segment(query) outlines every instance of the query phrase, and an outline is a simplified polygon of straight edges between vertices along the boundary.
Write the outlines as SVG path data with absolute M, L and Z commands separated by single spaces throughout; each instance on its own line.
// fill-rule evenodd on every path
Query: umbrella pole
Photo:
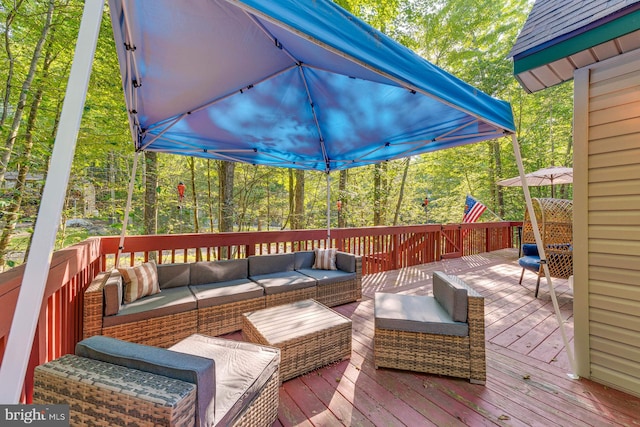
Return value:
M 572 349 L 569 344 L 564 327 L 564 321 L 561 315 L 554 287 L 551 279 L 548 265 L 546 261 L 546 256 L 540 232 L 537 221 L 524 171 L 522 159 L 518 142 L 515 134 L 512 134 L 512 141 L 515 157 L 523 185 L 522 186 L 533 231 L 540 258 L 540 265 L 544 270 L 546 279 L 559 328 L 568 357 L 570 363 L 571 371 L 568 375 L 571 379 L 579 379 L 577 373 L 575 361 Z

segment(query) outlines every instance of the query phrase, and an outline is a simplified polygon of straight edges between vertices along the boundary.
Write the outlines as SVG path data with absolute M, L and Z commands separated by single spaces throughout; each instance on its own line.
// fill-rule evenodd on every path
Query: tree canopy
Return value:
M 572 83 L 564 84 L 536 94 L 526 94 L 513 77 L 511 61 L 507 57 L 532 5 L 526 0 L 336 0 L 337 3 L 438 66 L 487 93 L 512 103 L 526 172 L 552 165 L 572 166 Z M 84 2 L 79 0 L 0 0 L 0 22 L 4 35 L 0 73 L 3 103 L 0 107 L 1 145 L 0 207 L 3 236 L 0 240 L 0 258 L 21 263 L 35 217 L 63 100 Z M 158 233 L 205 232 L 224 230 L 269 230 L 287 228 L 323 228 L 326 224 L 326 176 L 318 173 L 237 164 L 233 166 L 203 159 L 159 154 L 142 161 L 136 179 L 128 234 L 142 234 L 154 229 Z M 521 220 L 525 209 L 521 188 L 500 188 L 495 182 L 518 174 L 510 139 L 506 138 L 359 168 L 331 176 L 331 205 L 333 226 L 354 227 L 380 225 L 460 222 L 466 194 L 470 194 L 490 208 L 480 221 Z M 104 225 L 94 233 L 118 234 L 126 202 L 126 195 L 133 162 L 133 150 L 108 9 L 104 15 L 76 151 L 60 236 L 60 245 L 68 244 L 69 229 L 64 227 L 68 219 L 91 218 Z M 534 196 L 549 196 L 548 186 L 531 189 Z M 179 200 L 177 186 L 180 181 L 187 187 L 183 201 Z M 570 188 L 560 188 L 561 197 L 571 198 Z

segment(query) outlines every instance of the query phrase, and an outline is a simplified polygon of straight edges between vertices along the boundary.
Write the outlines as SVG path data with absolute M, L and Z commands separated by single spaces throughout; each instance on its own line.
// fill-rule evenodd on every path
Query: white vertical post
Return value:
M 131 176 L 128 189 L 128 193 L 126 206 L 123 219 L 123 223 L 120 237 L 119 242 L 118 249 L 115 260 L 115 268 L 119 267 L 121 253 L 124 247 L 124 241 L 126 233 L 132 200 L 132 195 L 134 187 L 138 161 L 139 156 L 140 152 L 136 151 L 134 156 L 134 160 L 132 168 Z
M 19 403 L 44 294 L 57 232 L 75 150 L 77 136 L 81 121 L 103 10 L 104 0 L 93 0 L 85 2 L 73 63 L 71 68 L 58 130 L 56 135 L 49 168 L 28 258 L 0 371 L 0 403 L 5 404 Z
M 540 268 L 544 269 L 546 279 L 549 291 L 562 338 L 568 357 L 572 372 L 567 375 L 573 379 L 578 379 L 575 361 L 572 348 L 569 343 L 565 332 L 564 321 L 562 318 L 557 300 L 557 298 L 550 275 L 548 264 L 546 262 L 546 255 L 543 244 L 531 198 L 525 174 L 519 145 L 515 134 L 512 134 L 512 141 L 514 153 L 519 171 L 527 207 L 532 225 L 532 231 L 533 231 L 540 258 Z

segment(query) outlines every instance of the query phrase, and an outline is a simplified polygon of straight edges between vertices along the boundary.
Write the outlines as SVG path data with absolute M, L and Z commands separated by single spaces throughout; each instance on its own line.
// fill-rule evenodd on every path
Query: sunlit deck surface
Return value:
M 518 285 L 521 269 L 517 266 L 517 250 L 504 250 L 365 276 L 362 301 L 333 308 L 353 320 L 352 358 L 285 382 L 280 389 L 279 417 L 274 426 L 360 426 L 463 426 L 505 425 L 570 426 L 640 425 L 640 399 L 584 379 L 576 380 L 569 379 L 570 367 L 546 284 L 542 279 L 539 299 L 533 297 L 536 279 L 533 273 L 525 272 L 524 285 Z M 430 293 L 432 272 L 438 270 L 461 277 L 485 297 L 487 383 L 483 386 L 470 384 L 468 380 L 387 369 L 375 369 L 373 359 L 373 298 L 375 291 L 414 294 Z M 569 341 L 573 339 L 572 292 L 566 280 L 554 280 L 556 290 Z

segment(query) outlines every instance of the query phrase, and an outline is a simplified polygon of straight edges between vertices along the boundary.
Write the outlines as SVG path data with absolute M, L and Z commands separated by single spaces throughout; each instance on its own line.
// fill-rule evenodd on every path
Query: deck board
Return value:
M 573 380 L 568 377 L 570 366 L 545 279 L 541 281 L 539 297 L 534 299 L 536 277 L 526 271 L 522 285 L 518 284 L 521 270 L 517 263 L 517 250 L 504 250 L 458 259 L 451 259 L 404 269 L 368 275 L 363 278 L 363 297 L 361 301 L 332 308 L 352 320 L 352 353 L 350 359 L 335 363 L 284 383 L 280 390 L 280 406 L 276 426 L 499 426 L 621 426 L 640 425 L 640 399 L 585 379 Z M 485 386 L 470 384 L 468 380 L 389 369 L 375 369 L 373 361 L 373 297 L 376 292 L 427 294 L 431 292 L 431 280 L 434 270 L 458 275 L 484 296 L 487 373 Z M 568 341 L 573 342 L 572 292 L 566 280 L 553 280 Z

